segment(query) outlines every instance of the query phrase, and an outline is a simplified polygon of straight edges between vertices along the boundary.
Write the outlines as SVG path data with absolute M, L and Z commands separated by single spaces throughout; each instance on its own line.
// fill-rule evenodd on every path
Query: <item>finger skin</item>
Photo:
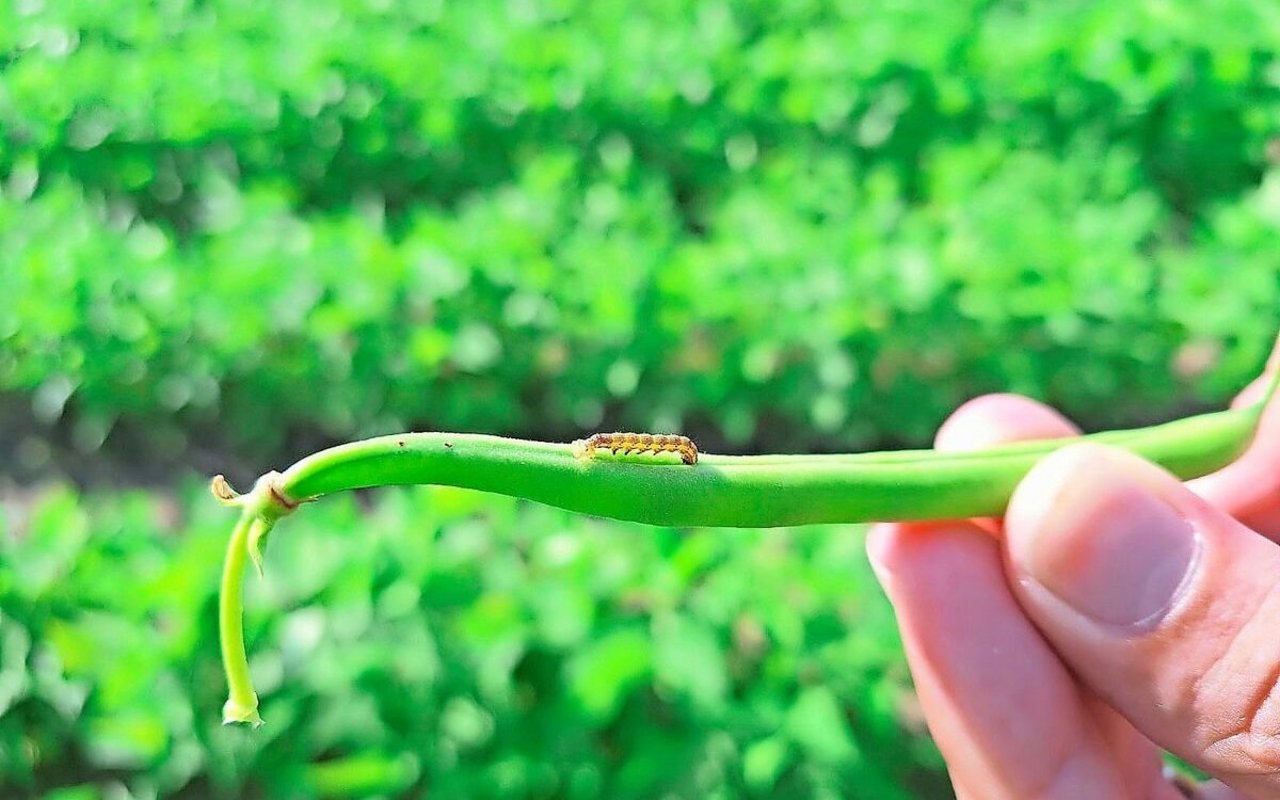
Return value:
M 1188 483 L 1194 491 L 1250 528 L 1274 540 L 1280 540 L 1280 397 L 1272 401 L 1264 412 L 1252 445 L 1238 460 L 1219 471 Z M 1257 402 L 1270 379 L 1265 375 L 1254 381 L 1232 404 L 1236 407 Z
M 1016 604 L 1005 579 L 998 543 L 965 522 L 876 526 L 867 542 L 873 565 L 894 606 L 908 660 L 929 726 L 957 785 L 982 788 L 982 798 L 1074 797 L 1123 797 L 1128 794 L 1123 776 L 1110 764 L 1105 739 L 1085 714 L 1077 685 Z
M 1080 434 L 1079 429 L 1056 410 L 1025 397 L 1006 393 L 985 395 L 962 404 L 940 427 L 935 439 L 935 447 L 939 450 L 953 452 L 975 451 L 1019 441 L 1062 438 Z
M 1264 411 L 1257 433 L 1245 454 L 1234 463 L 1214 474 L 1189 482 L 1194 491 L 1250 528 L 1274 540 L 1280 541 L 1280 397 L 1275 397 Z M 1232 408 L 1246 407 L 1261 400 L 1280 366 L 1280 336 L 1276 342 L 1263 373 L 1234 399 Z
M 1280 797 L 1280 586 L 1280 548 L 1214 507 L 1159 468 L 1122 451 L 1082 443 L 1062 449 L 1037 465 L 1016 491 L 1006 519 L 1009 568 L 1020 603 L 1069 666 L 1110 705 L 1119 710 L 1147 736 L 1250 797 Z M 1080 541 L 1087 541 L 1089 522 L 1074 504 L 1095 502 L 1081 497 L 1086 485 L 1095 495 L 1107 469 L 1118 470 L 1109 485 L 1118 485 L 1121 474 L 1177 513 L 1194 531 L 1196 552 L 1169 608 L 1140 625 L 1107 624 L 1079 610 L 1048 589 L 1036 558 L 1040 529 L 1050 520 L 1080 517 Z
M 868 550 L 877 573 L 895 607 L 909 663 L 932 734 L 946 758 L 953 781 L 962 797 L 983 798 L 1161 796 L 1138 788 L 1151 786 L 1160 769 L 1156 752 L 1109 712 L 1095 715 L 1069 673 L 1022 612 L 1007 584 L 999 543 L 967 521 L 875 526 L 868 539 Z M 938 449 L 977 449 L 1020 439 L 1071 436 L 1076 429 L 1050 408 L 1013 395 L 993 395 L 966 403 L 940 428 Z M 1135 753 L 1136 770 L 1118 770 L 1112 757 L 1117 749 Z

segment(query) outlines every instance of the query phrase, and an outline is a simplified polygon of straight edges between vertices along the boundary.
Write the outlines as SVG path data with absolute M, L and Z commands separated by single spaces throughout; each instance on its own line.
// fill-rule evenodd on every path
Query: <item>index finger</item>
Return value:
M 1252 444 L 1240 458 L 1223 469 L 1204 477 L 1189 481 L 1187 485 L 1196 493 L 1250 528 L 1274 540 L 1280 541 L 1280 398 L 1273 398 L 1264 411 Z M 1234 399 L 1232 407 L 1241 407 L 1259 401 L 1276 370 L 1280 370 L 1280 340 L 1269 358 L 1265 371 Z
M 1109 797 L 1130 795 L 1129 789 L 1159 768 L 1152 748 L 1141 767 L 1119 766 L 1112 757 L 1117 741 L 1090 710 L 1089 699 L 1020 608 L 1007 583 L 999 542 L 982 534 L 972 521 L 876 525 L 868 541 L 868 552 L 896 612 L 907 657 L 927 721 L 957 787 L 982 787 L 986 797 Z M 1075 434 L 1076 428 L 1051 408 L 1014 395 L 990 395 L 963 404 L 940 429 L 936 443 L 943 450 L 977 450 L 1012 441 L 1063 437 Z

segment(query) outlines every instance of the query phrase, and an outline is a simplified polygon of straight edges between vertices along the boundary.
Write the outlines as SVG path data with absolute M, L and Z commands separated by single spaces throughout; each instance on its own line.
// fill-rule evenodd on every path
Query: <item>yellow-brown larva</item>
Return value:
M 573 443 L 575 453 L 580 457 L 591 458 L 597 450 L 608 450 L 616 454 L 673 452 L 678 454 L 683 462 L 688 465 L 696 464 L 698 457 L 697 447 L 691 439 L 682 435 L 671 435 L 640 433 L 616 432 L 612 433 L 597 433 L 584 440 L 578 440 Z

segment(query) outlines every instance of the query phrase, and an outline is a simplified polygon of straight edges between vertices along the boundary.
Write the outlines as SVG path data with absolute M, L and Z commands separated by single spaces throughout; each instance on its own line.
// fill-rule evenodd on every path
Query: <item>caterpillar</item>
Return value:
M 669 452 L 678 453 L 684 464 L 691 465 L 696 464 L 698 457 L 697 447 L 691 439 L 682 435 L 666 435 L 658 434 L 614 432 L 615 433 L 597 433 L 584 440 L 578 440 L 573 443 L 575 453 L 582 458 L 592 458 L 598 449 L 606 449 L 616 454 L 620 452 L 624 454 L 639 453 L 658 453 Z

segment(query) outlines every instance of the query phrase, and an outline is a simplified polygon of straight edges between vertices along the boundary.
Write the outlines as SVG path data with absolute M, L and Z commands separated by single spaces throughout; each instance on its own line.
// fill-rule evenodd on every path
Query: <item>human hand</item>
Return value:
M 1197 797 L 1225 800 L 1280 797 L 1280 546 L 1280 422 L 1280 403 L 1271 404 L 1251 449 L 1227 469 L 1186 484 L 1136 456 L 1094 444 L 1071 445 L 1045 458 L 1019 485 L 1004 519 L 875 525 L 867 539 L 871 562 L 894 607 L 920 700 L 960 800 L 998 798 L 1135 798 L 1162 800 L 1184 797 L 1163 771 L 1160 748 L 1168 749 L 1218 779 L 1199 787 Z M 940 429 L 935 446 L 945 450 L 973 450 L 1011 441 L 1074 435 L 1077 429 L 1049 407 L 1015 395 L 991 395 L 962 405 Z M 1236 402 L 1255 400 L 1261 387 L 1256 382 Z

